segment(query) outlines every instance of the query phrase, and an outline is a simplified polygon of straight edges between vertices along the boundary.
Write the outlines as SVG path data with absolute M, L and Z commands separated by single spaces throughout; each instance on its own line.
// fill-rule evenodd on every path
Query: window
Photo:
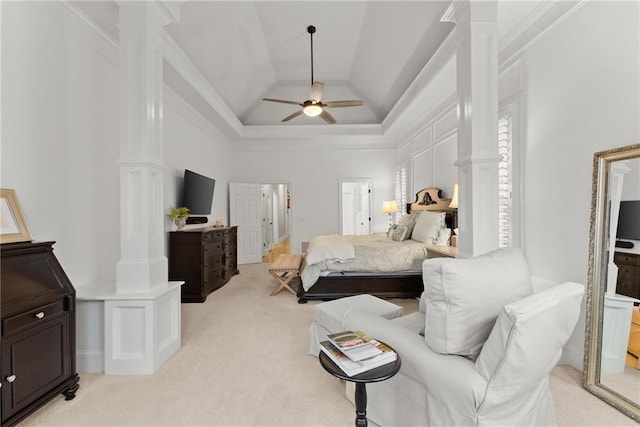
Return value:
M 406 209 L 406 204 L 408 203 L 407 196 L 407 173 L 406 166 L 396 171 L 395 182 L 395 198 L 398 204 L 399 211 L 395 214 L 394 222 L 398 223 L 397 222 L 401 216 L 405 213 Z

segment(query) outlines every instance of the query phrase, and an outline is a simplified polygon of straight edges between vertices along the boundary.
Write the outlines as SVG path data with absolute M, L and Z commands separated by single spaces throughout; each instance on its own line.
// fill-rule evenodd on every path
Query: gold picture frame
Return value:
M 15 190 L 11 189 L 0 189 L 0 243 L 7 243 L 32 241 L 32 236 L 18 200 Z

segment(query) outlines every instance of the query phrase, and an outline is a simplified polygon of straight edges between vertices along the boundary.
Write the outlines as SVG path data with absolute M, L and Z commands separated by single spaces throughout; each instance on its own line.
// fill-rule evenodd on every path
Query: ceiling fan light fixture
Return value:
M 317 29 L 313 26 L 308 26 L 307 30 L 310 36 L 311 80 L 311 88 L 309 98 L 302 103 L 294 101 L 271 98 L 261 98 L 265 101 L 288 104 L 298 105 L 303 107 L 281 120 L 281 122 L 287 122 L 303 114 L 309 117 L 319 117 L 329 124 L 335 124 L 337 120 L 324 108 L 345 107 L 354 107 L 363 105 L 363 101 L 357 100 L 348 100 L 340 101 L 322 102 L 322 96 L 324 87 L 324 83 L 314 80 L 313 67 L 313 35 Z
M 322 106 L 321 106 L 317 104 L 309 104 L 305 106 L 304 105 L 303 110 L 304 114 L 310 117 L 315 117 L 321 114 L 323 110 Z

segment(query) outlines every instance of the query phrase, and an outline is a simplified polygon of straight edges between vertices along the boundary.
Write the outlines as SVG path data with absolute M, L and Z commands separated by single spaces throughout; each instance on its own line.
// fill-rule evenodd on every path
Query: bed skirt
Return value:
M 374 274 L 368 273 L 360 274 L 356 273 L 342 274 L 336 274 L 320 277 L 312 287 L 305 291 L 299 278 L 292 280 L 291 284 L 297 287 L 298 302 L 302 304 L 310 300 L 331 300 L 361 294 L 370 294 L 382 298 L 419 298 L 424 289 L 422 277 L 422 272 L 404 272 L 402 273 Z

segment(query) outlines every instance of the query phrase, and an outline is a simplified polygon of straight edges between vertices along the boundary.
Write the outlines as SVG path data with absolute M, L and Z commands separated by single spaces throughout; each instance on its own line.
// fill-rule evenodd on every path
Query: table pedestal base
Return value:
M 365 383 L 356 383 L 355 396 L 356 412 L 355 427 L 367 427 L 368 423 L 366 416 L 367 399 Z

